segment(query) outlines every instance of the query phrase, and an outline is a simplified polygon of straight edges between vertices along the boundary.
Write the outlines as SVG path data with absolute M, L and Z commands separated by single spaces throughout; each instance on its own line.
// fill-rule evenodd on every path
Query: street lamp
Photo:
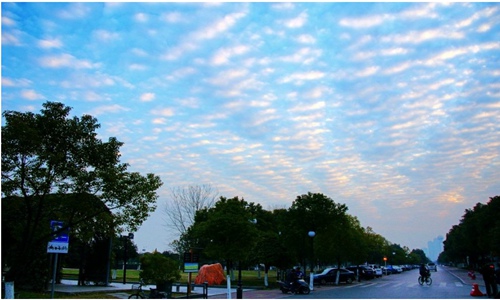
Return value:
M 237 299 L 243 299 L 242 279 L 241 274 L 242 270 L 241 269 L 241 259 L 238 263 L 238 280 L 237 295 Z M 257 224 L 257 219 L 255 218 L 253 219 L 249 219 L 248 221 L 253 224 Z
M 128 260 L 127 253 L 127 249 L 128 245 L 127 240 L 131 241 L 134 237 L 134 233 L 130 233 L 126 236 L 122 236 L 122 238 L 124 242 L 124 249 L 123 268 L 123 284 L 126 284 L 126 278 L 127 260 Z
M 308 235 L 311 239 L 311 257 L 310 280 L 310 290 L 313 290 L 314 271 L 314 238 L 316 234 L 315 231 L 310 231 L 309 230 Z

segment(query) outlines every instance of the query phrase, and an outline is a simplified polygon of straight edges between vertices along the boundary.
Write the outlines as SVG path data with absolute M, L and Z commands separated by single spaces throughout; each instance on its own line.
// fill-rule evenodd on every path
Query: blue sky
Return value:
M 72 107 L 75 115 L 90 114 L 96 117 L 101 125 L 98 136 L 104 140 L 113 135 L 123 142 L 122 161 L 130 163 L 130 171 L 160 175 L 165 185 L 159 190 L 159 208 L 137 232 L 135 241 L 141 250 L 167 249 L 172 237 L 165 226 L 163 208 L 172 187 L 210 184 L 226 197 L 238 196 L 260 204 L 266 209 L 289 207 L 298 195 L 313 192 L 323 193 L 337 202 L 347 204 L 352 215 L 392 242 L 413 248 L 423 248 L 438 235 L 444 236 L 458 222 L 465 210 L 500 193 L 500 3 L 239 3 L 2 3 L 2 110 L 39 111 L 45 101 L 60 101 Z

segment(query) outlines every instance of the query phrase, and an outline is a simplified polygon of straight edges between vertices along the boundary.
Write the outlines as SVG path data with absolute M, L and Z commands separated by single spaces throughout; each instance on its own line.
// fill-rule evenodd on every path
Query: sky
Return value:
M 166 226 L 165 203 L 171 200 L 171 188 L 208 184 L 217 189 L 220 196 L 244 198 L 248 202 L 260 203 L 264 209 L 288 208 L 297 197 L 308 192 L 325 194 L 337 203 L 346 203 L 349 213 L 391 242 L 414 249 L 427 248 L 427 242 L 446 234 L 461 218 L 465 210 L 500 193 L 500 3 L 331 3 L 297 2 L 165 3 L 26 3 L 4 2 L 2 6 L 2 110 L 40 112 L 45 101 L 61 102 L 73 108 L 72 115 L 91 114 L 101 125 L 98 138 L 105 140 L 112 136 L 125 143 L 121 150 L 121 161 L 131 164 L 128 171 L 157 174 L 165 184 L 158 190 L 158 208 L 134 235 L 139 251 L 166 250 L 177 236 Z

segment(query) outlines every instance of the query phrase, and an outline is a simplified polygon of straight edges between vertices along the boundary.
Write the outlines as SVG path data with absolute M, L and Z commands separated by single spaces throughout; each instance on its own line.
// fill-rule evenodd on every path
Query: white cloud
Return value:
M 2 33 L 2 44 L 6 45 L 10 45 L 21 46 L 22 44 L 17 34 L 13 33 L 5 32 L 5 30 L 3 30 Z
M 32 81 L 23 78 L 21 79 L 14 79 L 6 77 L 2 77 L 1 80 L 2 86 L 5 87 L 26 87 L 31 85 L 32 83 Z
M 147 22 L 148 20 L 149 19 L 147 14 L 143 13 L 138 13 L 134 15 L 134 20 L 138 22 L 143 23 Z
M 292 81 L 298 82 L 299 83 L 305 80 L 315 80 L 323 78 L 326 74 L 322 72 L 318 71 L 310 71 L 308 72 L 304 72 L 292 73 L 291 75 L 287 76 L 280 80 L 281 83 L 286 83 Z
M 158 108 L 153 110 L 150 112 L 154 115 L 159 115 L 165 117 L 170 117 L 174 115 L 174 109 L 172 108 Z
M 41 57 L 39 61 L 42 67 L 55 68 L 65 68 L 86 69 L 91 69 L 99 67 L 99 64 L 91 62 L 87 60 L 82 60 L 78 59 L 71 55 L 66 53 L 64 54 L 49 56 Z
M 140 96 L 140 100 L 143 102 L 147 102 L 152 101 L 154 100 L 156 96 L 155 93 L 145 93 Z
M 143 71 L 148 69 L 149 68 L 145 65 L 141 64 L 134 64 L 136 63 L 129 65 L 129 69 L 133 71 Z
M 106 114 L 111 113 L 117 113 L 126 111 L 130 111 L 130 108 L 125 107 L 117 104 L 115 104 L 111 105 L 99 106 L 91 110 L 91 111 L 89 114 L 94 116 Z
M 373 15 L 375 16 L 371 16 L 360 18 L 344 18 L 339 21 L 339 25 L 346 27 L 349 27 L 357 29 L 363 28 L 367 28 L 381 25 L 385 21 L 394 19 L 394 16 L 388 15 Z
M 308 44 L 312 44 L 316 42 L 316 40 L 312 35 L 308 34 L 300 34 L 296 39 L 299 43 Z
M 38 93 L 34 90 L 22 90 L 21 93 L 21 97 L 28 100 L 35 100 L 44 99 L 46 98 L 42 95 Z
M 246 16 L 246 13 L 242 12 L 235 13 L 229 14 L 211 24 L 202 26 L 201 28 L 196 31 L 186 35 L 186 38 L 178 45 L 173 47 L 160 57 L 163 59 L 168 60 L 175 60 L 179 58 L 187 52 L 190 52 L 198 48 L 198 43 L 202 41 L 216 38 L 220 34 L 225 32 L 235 25 L 238 20 Z
M 355 73 L 355 76 L 360 77 L 364 77 L 371 76 L 377 73 L 377 71 L 381 68 L 377 66 L 370 66 L 372 67 L 368 67 Z
M 8 17 L 4 16 L 2 16 L 1 22 L 2 20 L 2 25 L 9 26 L 15 26 L 16 24 L 16 22 L 12 19 Z
M 162 14 L 161 19 L 165 20 L 166 22 L 173 23 L 178 23 L 184 20 L 184 18 L 181 13 L 177 12 L 168 12 L 170 13 L 166 13 Z
M 60 10 L 57 14 L 60 18 L 69 19 L 80 19 L 84 18 L 88 15 L 91 10 L 91 9 L 87 3 L 70 3 L 66 9 Z
M 302 12 L 299 16 L 296 17 L 296 18 L 285 21 L 284 20 L 284 24 L 286 27 L 293 28 L 299 28 L 304 26 L 307 21 L 308 16 L 307 13 Z
M 227 48 L 223 48 L 218 50 L 214 55 L 211 60 L 212 65 L 219 65 L 223 64 L 228 63 L 232 56 L 241 55 L 249 51 L 249 47 L 244 45 L 235 46 L 235 47 Z
M 46 39 L 42 40 L 39 40 L 38 42 L 38 46 L 41 48 L 47 48 L 45 49 L 54 48 L 60 48 L 63 46 L 61 41 L 58 39 Z
M 93 33 L 96 38 L 102 41 L 109 41 L 116 40 L 120 38 L 120 36 L 118 33 L 109 31 L 107 30 L 99 29 L 101 30 L 97 30 Z

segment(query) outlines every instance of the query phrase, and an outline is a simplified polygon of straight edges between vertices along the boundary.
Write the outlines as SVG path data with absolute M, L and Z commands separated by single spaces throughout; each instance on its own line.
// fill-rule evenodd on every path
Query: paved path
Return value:
M 108 286 L 78 286 L 77 281 L 67 280 L 63 280 L 61 284 L 55 284 L 55 292 L 70 293 L 103 292 L 109 292 L 110 295 L 120 299 L 126 299 L 130 295 L 126 292 L 132 291 L 132 283 L 125 284 L 113 282 Z M 476 279 L 474 280 L 468 277 L 467 270 L 450 267 L 446 267 L 438 266 L 438 272 L 448 272 L 454 276 L 465 285 L 470 285 L 472 289 L 473 282 L 479 285 L 481 291 L 485 293 L 484 282 L 480 274 L 476 274 Z M 243 299 L 280 299 L 291 295 L 289 294 L 284 294 L 278 289 L 243 289 Z M 209 287 L 208 291 L 210 299 L 227 299 L 227 288 Z M 324 291 L 324 290 L 337 288 L 340 286 L 323 286 L 321 287 L 315 287 L 315 289 Z M 236 299 L 236 290 L 234 287 L 231 291 L 231 299 Z M 186 287 L 180 287 L 180 292 L 186 292 Z M 153 286 L 145 286 L 144 289 L 147 290 Z M 193 292 L 202 292 L 195 290 L 201 288 L 197 287 Z

